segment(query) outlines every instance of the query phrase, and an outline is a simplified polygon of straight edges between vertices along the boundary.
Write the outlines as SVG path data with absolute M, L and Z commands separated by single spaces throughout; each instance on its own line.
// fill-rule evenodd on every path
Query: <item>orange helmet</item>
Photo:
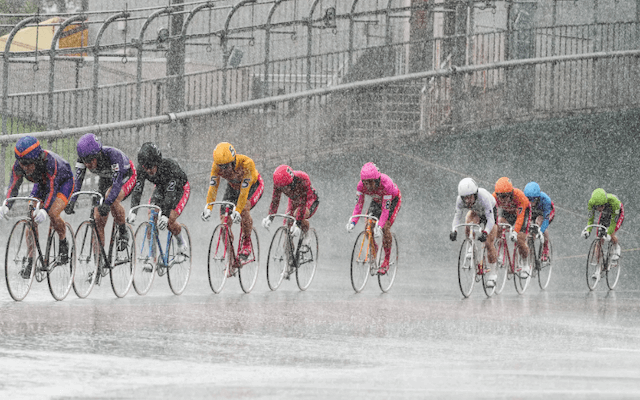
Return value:
M 495 192 L 498 193 L 512 193 L 513 191 L 513 186 L 509 178 L 505 177 L 502 177 L 496 182 L 495 187 Z

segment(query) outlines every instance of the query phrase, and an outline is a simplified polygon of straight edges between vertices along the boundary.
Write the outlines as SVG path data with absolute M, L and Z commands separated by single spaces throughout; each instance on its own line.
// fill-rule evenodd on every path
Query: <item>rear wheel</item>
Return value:
M 8 237 L 5 255 L 5 275 L 8 292 L 15 301 L 20 301 L 24 299 L 28 293 L 33 282 L 35 266 L 38 262 L 33 233 L 30 226 L 30 221 L 25 219 L 17 221 Z M 29 247 L 28 243 L 32 244 Z
M 594 290 L 600 280 L 603 263 L 602 247 L 600 241 L 602 240 L 598 238 L 592 241 L 592 243 L 589 250 L 586 268 L 586 278 L 588 287 L 590 290 Z
M 553 246 L 551 240 L 547 238 L 546 245 L 549 251 L 545 254 L 543 254 L 544 244 L 540 246 L 540 261 L 538 265 L 538 280 L 540 288 L 543 290 L 547 288 L 549 284 L 551 276 L 553 265 L 554 258 L 553 251 Z
M 284 277 L 289 261 L 290 254 L 289 245 L 289 238 L 287 230 L 288 228 L 284 226 L 278 228 L 274 234 L 269 248 L 266 269 L 267 282 L 270 290 L 274 291 L 278 289 Z
M 392 233 L 392 245 L 390 250 L 389 267 L 386 273 L 382 274 L 378 273 L 378 280 L 379 286 L 384 293 L 388 292 L 392 286 L 395 280 L 397 271 L 399 257 L 399 253 L 396 235 Z M 385 255 L 386 255 L 384 249 L 380 252 L 378 265 L 381 265 Z
M 496 269 L 497 277 L 495 286 L 495 293 L 500 294 L 505 286 L 509 269 L 509 259 L 508 248 L 505 240 L 500 239 L 496 239 L 494 245 L 497 251 L 497 256 Z M 502 262 L 499 261 L 502 259 Z
M 250 293 L 254 287 L 257 280 L 260 262 L 259 259 L 259 243 L 256 229 L 252 229 L 251 236 L 251 254 L 244 260 L 240 258 L 241 267 L 238 271 L 239 275 L 240 286 L 245 293 Z
M 109 254 L 110 259 L 109 261 L 110 267 L 109 271 L 111 284 L 114 294 L 119 298 L 124 298 L 130 289 L 133 281 L 135 266 L 135 239 L 134 232 L 128 224 L 125 224 L 128 234 L 128 241 L 125 247 L 120 250 L 117 241 L 119 234 L 117 225 L 114 222 Z
M 180 253 L 176 237 L 172 234 L 171 247 L 168 251 L 169 255 L 168 264 L 168 279 L 170 288 L 175 295 L 180 295 L 185 289 L 190 277 L 192 262 L 192 246 L 188 229 L 184 224 L 180 224 L 184 233 L 182 236 L 187 243 L 188 250 L 184 253 Z
M 229 272 L 231 264 L 231 252 L 229 247 L 231 246 L 229 234 L 228 226 L 224 224 L 218 224 L 214 230 L 210 241 L 208 255 L 208 277 L 210 286 L 213 292 L 217 294 L 221 292 L 226 282 Z
M 48 271 L 47 275 L 47 279 L 50 292 L 54 298 L 59 301 L 63 300 L 71 290 L 74 280 L 76 253 L 74 234 L 70 224 L 65 222 L 65 235 L 68 245 L 68 253 L 65 261 L 59 251 L 59 247 L 60 243 L 59 236 L 53 229 L 49 241 L 49 246 L 48 253 L 45 257 Z
M 613 254 L 615 246 L 614 244 L 610 242 L 608 249 L 609 258 L 606 276 L 607 284 L 610 290 L 614 289 L 618 281 L 620 273 L 620 258 L 613 264 L 611 260 L 611 255 Z
M 158 252 L 157 245 L 155 238 L 155 233 L 152 233 L 152 225 L 146 221 L 139 225 L 135 232 L 136 262 L 134 265 L 133 286 L 138 295 L 143 295 L 147 294 L 151 287 L 154 279 Z
M 296 270 L 296 281 L 300 290 L 304 291 L 309 287 L 315 275 L 318 257 L 318 248 L 319 248 L 317 235 L 315 229 L 310 228 L 306 234 L 309 239 L 308 249 L 307 246 L 302 246 L 305 248 L 298 249 L 298 266 Z
M 476 268 L 474 260 L 476 257 L 475 251 L 472 249 L 473 243 L 471 239 L 467 238 L 462 242 L 460 249 L 458 263 L 458 276 L 459 286 L 462 294 L 466 299 L 471 295 L 476 277 Z M 472 254 L 472 258 L 467 258 L 467 253 Z
M 368 280 L 371 264 L 375 264 L 375 257 L 374 242 L 370 242 L 370 239 L 374 239 L 365 230 L 359 233 L 356 239 L 352 253 L 350 270 L 352 287 L 356 293 L 362 292 Z
M 77 252 L 76 267 L 74 275 L 73 286 L 76 295 L 80 298 L 86 298 L 90 293 L 95 285 L 98 268 L 98 264 L 100 256 L 99 245 L 97 234 L 90 221 L 85 221 L 81 223 L 76 232 L 75 239 Z

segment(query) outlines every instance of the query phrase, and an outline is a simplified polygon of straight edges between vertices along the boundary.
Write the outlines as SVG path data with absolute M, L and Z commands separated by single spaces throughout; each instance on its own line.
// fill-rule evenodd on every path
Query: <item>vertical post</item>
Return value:
M 168 83 L 167 92 L 169 111 L 173 113 L 184 111 L 185 105 L 184 71 L 185 69 L 185 41 L 182 29 L 184 21 L 183 12 L 183 0 L 172 0 L 173 12 L 170 16 L 170 42 L 167 56 L 166 75 L 172 77 L 166 82 Z M 169 125 L 169 134 L 167 140 L 170 142 L 173 137 L 177 146 L 181 151 L 181 155 L 186 156 L 187 146 L 187 128 L 184 121 L 175 121 Z

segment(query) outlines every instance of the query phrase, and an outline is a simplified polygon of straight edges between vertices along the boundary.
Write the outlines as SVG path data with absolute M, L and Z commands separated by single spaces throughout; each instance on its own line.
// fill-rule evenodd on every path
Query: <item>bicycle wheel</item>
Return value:
M 277 229 L 273 236 L 269 249 L 267 261 L 266 272 L 267 281 L 269 288 L 273 291 L 277 290 L 283 280 L 289 261 L 289 252 L 290 254 L 289 244 L 288 227 L 282 226 Z
M 317 235 L 315 229 L 309 228 L 307 234 L 310 239 L 308 248 L 305 246 L 298 250 L 298 265 L 296 271 L 296 281 L 298 286 L 301 291 L 305 291 L 310 285 L 314 277 L 317 268 L 318 252 L 318 248 L 319 248 Z
M 620 272 L 620 258 L 614 263 L 611 262 L 611 255 L 613 254 L 615 245 L 611 242 L 609 242 L 608 251 L 609 259 L 608 264 L 606 270 L 606 275 L 607 285 L 611 290 L 614 289 L 617 284 L 619 278 Z
M 259 243 L 257 233 L 254 227 L 251 233 L 251 241 L 252 249 L 251 253 L 246 260 L 240 259 L 241 267 L 238 271 L 239 275 L 240 286 L 245 293 L 249 293 L 254 287 L 257 280 L 259 269 Z
M 129 238 L 127 245 L 123 250 L 118 250 L 117 239 L 119 235 L 117 224 L 113 224 L 109 253 L 110 260 L 109 261 L 110 267 L 109 272 L 112 289 L 115 295 L 119 298 L 125 297 L 132 285 L 134 275 L 136 259 L 135 254 L 135 238 L 134 233 L 130 225 L 125 224 Z
M 8 237 L 5 255 L 5 275 L 8 292 L 15 301 L 20 301 L 24 299 L 29 291 L 33 281 L 35 268 L 38 262 L 34 242 L 29 220 L 24 219 L 16 222 Z M 32 241 L 31 255 L 29 251 L 28 241 Z
M 59 252 L 59 235 L 53 229 L 51 232 L 47 254 L 45 258 L 48 268 L 47 279 L 50 292 L 54 299 L 58 301 L 64 300 L 71 290 L 74 282 L 74 276 L 76 265 L 76 251 L 74 235 L 73 231 L 69 223 L 65 223 L 65 231 L 68 244 L 68 259 L 63 264 Z
M 543 252 L 543 245 L 539 246 L 540 261 L 538 265 L 538 280 L 540 288 L 544 290 L 548 287 L 550 280 L 553 267 L 553 246 L 551 240 L 547 239 L 546 244 L 547 242 L 548 252 L 546 258 L 542 256 Z
M 73 283 L 73 288 L 76 294 L 80 298 L 86 298 L 91 292 L 95 284 L 97 274 L 99 257 L 98 244 L 98 239 L 97 234 L 91 222 L 87 220 L 81 223 L 75 234 L 75 241 L 77 245 L 77 251 L 76 266 Z
M 178 245 L 176 237 L 172 235 L 171 248 L 169 249 L 168 276 L 169 285 L 172 291 L 176 295 L 180 295 L 185 289 L 188 283 L 190 276 L 192 264 L 192 248 L 189 230 L 184 224 L 180 224 L 185 235 L 184 236 L 188 246 L 187 254 L 181 253 L 178 252 Z
M 138 295 L 143 295 L 147 294 L 151 287 L 154 279 L 158 252 L 157 243 L 154 239 L 155 235 L 152 235 L 152 227 L 150 223 L 146 221 L 140 224 L 136 230 L 134 243 L 136 248 L 136 262 L 134 265 L 133 282 L 133 286 Z
M 214 230 L 210 241 L 208 255 L 208 277 L 210 286 L 213 292 L 217 294 L 221 292 L 226 282 L 231 265 L 230 252 L 227 246 L 231 246 L 228 229 L 228 226 L 224 224 L 219 224 Z
M 523 294 L 526 290 L 531 279 L 533 269 L 535 268 L 535 250 L 533 245 L 530 241 L 529 246 L 529 252 L 528 257 L 524 261 L 529 267 L 529 273 L 523 272 L 518 272 L 514 274 L 514 283 L 516 290 L 519 294 Z M 521 261 L 522 257 L 516 245 L 515 251 L 515 255 L 514 259 L 517 266 L 522 265 Z
M 350 271 L 351 277 L 351 283 L 354 290 L 357 293 L 361 292 L 364 288 L 367 282 L 370 272 L 371 264 L 375 264 L 374 243 L 370 242 L 370 235 L 367 234 L 365 230 L 359 233 L 356 239 L 352 253 L 351 260 L 351 267 Z
M 469 250 L 474 245 L 470 238 L 466 238 L 462 243 L 460 248 L 458 264 L 458 275 L 459 287 L 463 296 L 467 299 L 472 292 L 476 276 L 476 269 L 474 260 L 476 256 L 474 253 L 472 259 L 467 259 L 467 254 Z
M 495 285 L 495 293 L 500 294 L 504 288 L 506 283 L 509 267 L 509 258 L 508 249 L 506 241 L 499 239 L 495 240 L 494 245 L 497 251 L 497 256 L 496 269 L 497 277 Z M 502 258 L 502 262 L 500 262 L 500 258 Z
M 488 277 L 489 273 L 486 270 L 488 266 L 488 255 L 487 251 L 486 246 L 482 246 L 482 259 L 481 257 L 482 263 L 482 268 L 484 272 L 482 276 L 483 289 L 487 297 L 491 297 L 495 293 L 496 289 L 497 282 L 493 282 L 493 286 L 488 286 Z M 490 271 L 490 273 L 494 273 L 496 271 Z
M 378 280 L 379 286 L 383 293 L 387 293 L 390 289 L 395 281 L 397 270 L 398 265 L 399 253 L 396 235 L 392 233 L 392 245 L 390 250 L 391 254 L 389 261 L 389 267 L 386 273 L 382 274 L 378 273 Z M 379 252 L 379 259 L 382 260 L 385 255 L 384 250 Z M 380 261 L 377 265 L 381 265 Z
M 586 274 L 587 284 L 590 291 L 594 290 L 598 283 L 601 277 L 601 272 L 603 269 L 603 264 L 602 247 L 599 238 L 595 238 L 592 243 L 589 250 L 586 268 Z

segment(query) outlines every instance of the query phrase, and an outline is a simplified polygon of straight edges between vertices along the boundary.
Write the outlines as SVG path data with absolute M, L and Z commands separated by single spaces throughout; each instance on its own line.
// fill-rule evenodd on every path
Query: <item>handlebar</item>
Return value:
M 104 196 L 100 193 L 96 191 L 80 191 L 73 193 L 70 197 L 70 199 L 74 197 L 78 197 L 81 195 L 90 195 L 94 197 L 98 197 L 99 201 L 98 205 L 102 205 L 104 200 Z
M 600 224 L 590 224 L 585 227 L 582 232 L 583 233 L 587 231 L 587 229 L 595 227 L 597 230 L 596 235 L 601 229 L 605 232 L 607 231 L 608 227 L 605 226 Z M 597 236 L 600 237 L 600 235 Z
M 462 223 L 464 224 L 459 224 L 454 227 L 454 230 L 457 230 L 457 228 L 462 227 L 472 227 L 473 229 L 478 228 L 476 229 L 480 229 L 481 226 L 479 224 L 471 223 Z
M 129 215 L 132 215 L 134 210 L 136 210 L 140 208 L 142 208 L 155 209 L 159 214 L 161 211 L 161 207 L 157 206 L 159 205 L 147 204 L 143 204 L 145 205 L 139 205 L 134 207 L 129 210 Z
M 215 201 L 207 203 L 207 206 L 212 205 L 217 205 L 226 206 L 231 208 L 231 212 L 232 214 L 235 210 L 236 206 L 234 203 L 227 201 Z
M 288 214 L 281 214 L 278 213 L 274 214 L 270 214 L 266 216 L 271 218 L 280 217 L 281 217 L 285 219 L 290 219 L 294 221 L 296 220 L 296 218 Z
M 352 219 L 358 217 L 364 217 L 369 219 L 373 219 L 376 223 L 379 221 L 379 218 L 369 214 L 354 214 L 356 215 L 351 215 L 349 218 L 348 223 L 351 222 Z
M 8 202 L 21 201 L 19 200 L 26 201 L 31 201 L 36 202 L 35 210 L 39 210 L 42 203 L 41 199 L 36 198 L 27 196 L 24 197 L 14 197 L 6 198 L 3 202 L 3 206 L 6 206 Z

